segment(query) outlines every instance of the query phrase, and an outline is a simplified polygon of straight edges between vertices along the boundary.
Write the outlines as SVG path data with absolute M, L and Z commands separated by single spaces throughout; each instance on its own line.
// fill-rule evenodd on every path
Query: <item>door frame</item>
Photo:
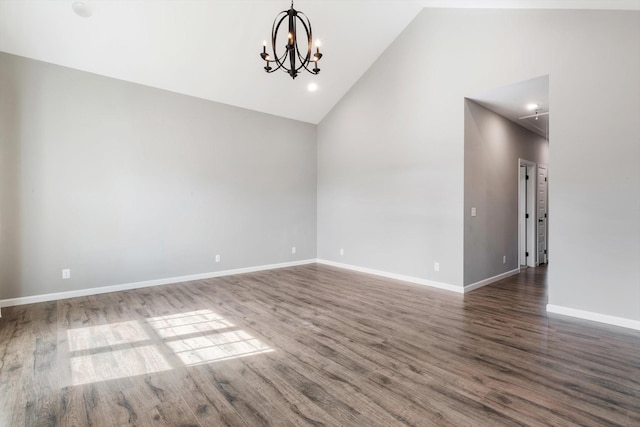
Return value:
M 518 158 L 518 200 L 517 213 L 518 221 L 517 225 L 518 229 L 518 250 L 519 266 L 535 267 L 537 259 L 537 206 L 536 202 L 537 188 L 537 164 L 529 160 Z M 525 180 L 526 190 L 524 192 L 521 183 L 523 178 L 522 173 L 522 166 L 526 167 L 526 173 L 530 179 Z M 523 244 L 523 238 L 526 243 L 525 251 L 529 253 L 529 257 L 523 256 L 521 249 Z M 528 221 L 524 215 L 528 213 L 529 214 Z M 527 210 L 522 210 L 523 204 Z M 523 227 L 526 233 L 523 235 Z M 526 224 L 522 227 L 522 222 Z
M 545 209 L 545 217 L 543 218 L 545 230 L 545 238 L 544 236 L 545 250 L 546 251 L 543 261 L 539 257 L 539 252 L 540 251 L 536 250 L 536 265 L 545 264 L 549 261 L 548 249 L 549 237 L 548 239 L 549 227 L 548 223 L 549 215 L 548 197 L 549 187 L 549 168 L 547 164 L 541 163 L 537 165 L 538 169 L 543 168 L 547 171 L 545 176 L 546 180 L 545 197 L 544 203 Z M 538 228 L 538 222 L 540 218 L 538 218 L 538 210 L 539 206 L 536 206 L 536 229 Z M 538 242 L 538 230 L 536 231 L 536 246 Z M 537 184 L 536 188 L 536 192 L 539 190 Z M 536 193 L 536 203 L 537 203 L 538 197 Z M 539 174 L 537 172 L 536 179 L 537 179 Z

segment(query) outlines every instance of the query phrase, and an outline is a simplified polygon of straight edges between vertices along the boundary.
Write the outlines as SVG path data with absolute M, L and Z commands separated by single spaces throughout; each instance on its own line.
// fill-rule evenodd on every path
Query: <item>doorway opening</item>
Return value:
M 527 80 L 488 90 L 465 99 L 465 178 L 464 284 L 471 285 L 517 271 L 523 267 L 535 267 L 548 261 L 547 249 L 548 237 L 547 227 L 546 166 L 549 162 L 549 75 L 544 75 Z M 475 206 L 480 206 L 479 215 L 476 211 Z

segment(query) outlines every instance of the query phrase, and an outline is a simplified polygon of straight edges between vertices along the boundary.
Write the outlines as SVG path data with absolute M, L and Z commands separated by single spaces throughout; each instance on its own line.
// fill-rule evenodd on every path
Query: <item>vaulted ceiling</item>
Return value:
M 72 10 L 73 0 L 1 0 L 0 5 L 0 51 L 240 107 L 317 124 L 365 72 L 419 12 L 424 7 L 588 8 L 621 9 L 640 9 L 639 0 L 313 0 L 296 0 L 295 7 L 308 15 L 313 26 L 314 38 L 321 38 L 323 56 L 318 77 L 306 73 L 293 80 L 284 73 L 265 74 L 259 54 L 263 40 L 269 39 L 272 22 L 278 12 L 289 8 L 290 0 L 131 0 L 127 1 L 85 0 L 92 13 L 88 18 L 79 17 Z M 307 91 L 307 87 L 313 81 L 319 86 L 316 92 Z
M 505 86 L 488 90 L 470 97 L 474 101 L 519 125 L 543 137 L 548 138 L 549 130 L 549 115 L 550 111 L 549 100 L 549 76 L 545 75 L 525 81 L 515 83 Z

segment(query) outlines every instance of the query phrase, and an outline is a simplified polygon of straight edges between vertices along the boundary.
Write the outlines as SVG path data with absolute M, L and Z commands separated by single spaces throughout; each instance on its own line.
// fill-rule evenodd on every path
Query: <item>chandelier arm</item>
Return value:
M 286 53 L 279 58 L 273 59 L 264 60 L 267 62 L 272 62 L 279 66 L 276 69 L 282 68 L 284 66 L 283 61 L 283 60 L 286 56 Z
M 320 69 L 318 67 L 317 70 L 319 71 L 314 71 L 314 69 L 309 69 L 307 65 L 303 64 L 303 68 L 306 70 L 310 73 L 314 75 L 320 74 L 319 73 Z M 314 61 L 313 61 L 314 63 L 316 62 Z M 300 68 L 302 68 L 301 66 Z
M 282 23 L 288 15 L 288 11 L 281 11 L 276 17 L 272 26 L 272 49 L 274 57 L 274 62 L 278 63 L 278 68 L 284 67 L 283 62 L 286 58 L 288 52 L 286 49 L 281 57 L 278 57 L 276 45 L 276 37 Z
M 303 67 L 302 66 L 311 62 L 310 57 L 310 52 L 307 52 L 307 53 L 305 57 L 303 57 L 299 50 L 296 49 L 296 53 L 301 63 L 301 66 L 297 68 L 299 69 Z
M 283 65 L 276 63 L 278 62 L 272 61 L 271 60 L 268 62 L 272 62 L 274 63 L 274 67 L 268 67 L 270 68 L 264 67 L 264 68 L 267 73 L 271 73 L 276 71 L 283 67 L 281 66 Z
M 302 57 L 302 56 L 299 51 L 297 51 L 297 55 L 300 62 L 300 64 L 296 69 L 296 71 L 300 71 L 303 68 L 307 69 L 306 64 L 310 61 L 306 61 L 306 59 Z
M 304 69 L 308 71 L 310 73 L 314 75 L 315 75 L 319 74 L 320 69 L 318 68 L 317 70 L 319 71 L 313 71 L 313 69 L 308 68 L 307 65 L 305 65 L 303 64 Z M 314 61 L 313 61 L 314 63 L 316 62 Z
M 280 69 L 281 68 L 279 65 L 278 67 L 269 69 L 270 70 L 264 70 L 268 73 L 272 73 Z
M 308 51 L 311 52 L 312 48 L 312 40 L 313 38 L 312 33 L 312 29 L 310 21 L 308 17 L 302 12 L 298 12 L 298 18 L 304 27 L 307 35 L 308 45 Z
M 270 73 L 274 72 L 282 68 L 284 70 L 288 71 L 285 65 L 284 64 L 284 60 L 286 56 L 286 53 L 276 60 L 270 60 L 270 62 L 272 62 L 276 65 L 278 65 L 276 67 L 271 69 L 272 70 L 265 70 L 269 73 Z
M 275 62 L 281 65 L 283 65 L 285 60 L 287 56 L 287 52 L 285 51 L 279 58 L 275 57 L 275 55 L 273 56 L 277 59 L 272 60 Z
M 299 12 L 298 16 L 301 15 L 308 21 L 305 23 L 304 19 L 299 16 L 297 17 L 304 28 L 307 39 L 307 51 L 305 57 L 303 57 L 296 44 L 296 53 L 301 63 L 297 70 L 304 68 L 308 70 L 307 65 L 310 61 L 312 48 L 312 40 L 311 25 L 308 19 L 304 13 Z
M 274 71 L 279 69 L 281 68 L 288 71 L 286 67 L 284 59 L 286 58 L 286 54 L 283 54 L 281 58 L 278 59 L 278 61 L 270 61 L 273 62 L 278 66 L 274 69 Z

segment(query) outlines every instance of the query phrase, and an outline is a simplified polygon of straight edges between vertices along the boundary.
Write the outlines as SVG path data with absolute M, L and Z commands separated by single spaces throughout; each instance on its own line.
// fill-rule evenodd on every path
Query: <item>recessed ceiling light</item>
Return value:
M 313 92 L 317 91 L 318 90 L 318 86 L 317 84 L 312 82 L 313 83 L 309 83 L 308 87 L 308 91 Z
M 527 109 L 530 110 L 535 110 L 539 108 L 539 104 L 538 104 L 531 103 L 527 105 Z
M 78 16 L 86 18 L 90 17 L 93 13 L 93 9 L 91 5 L 81 1 L 77 1 L 72 4 L 72 8 L 73 10 Z

